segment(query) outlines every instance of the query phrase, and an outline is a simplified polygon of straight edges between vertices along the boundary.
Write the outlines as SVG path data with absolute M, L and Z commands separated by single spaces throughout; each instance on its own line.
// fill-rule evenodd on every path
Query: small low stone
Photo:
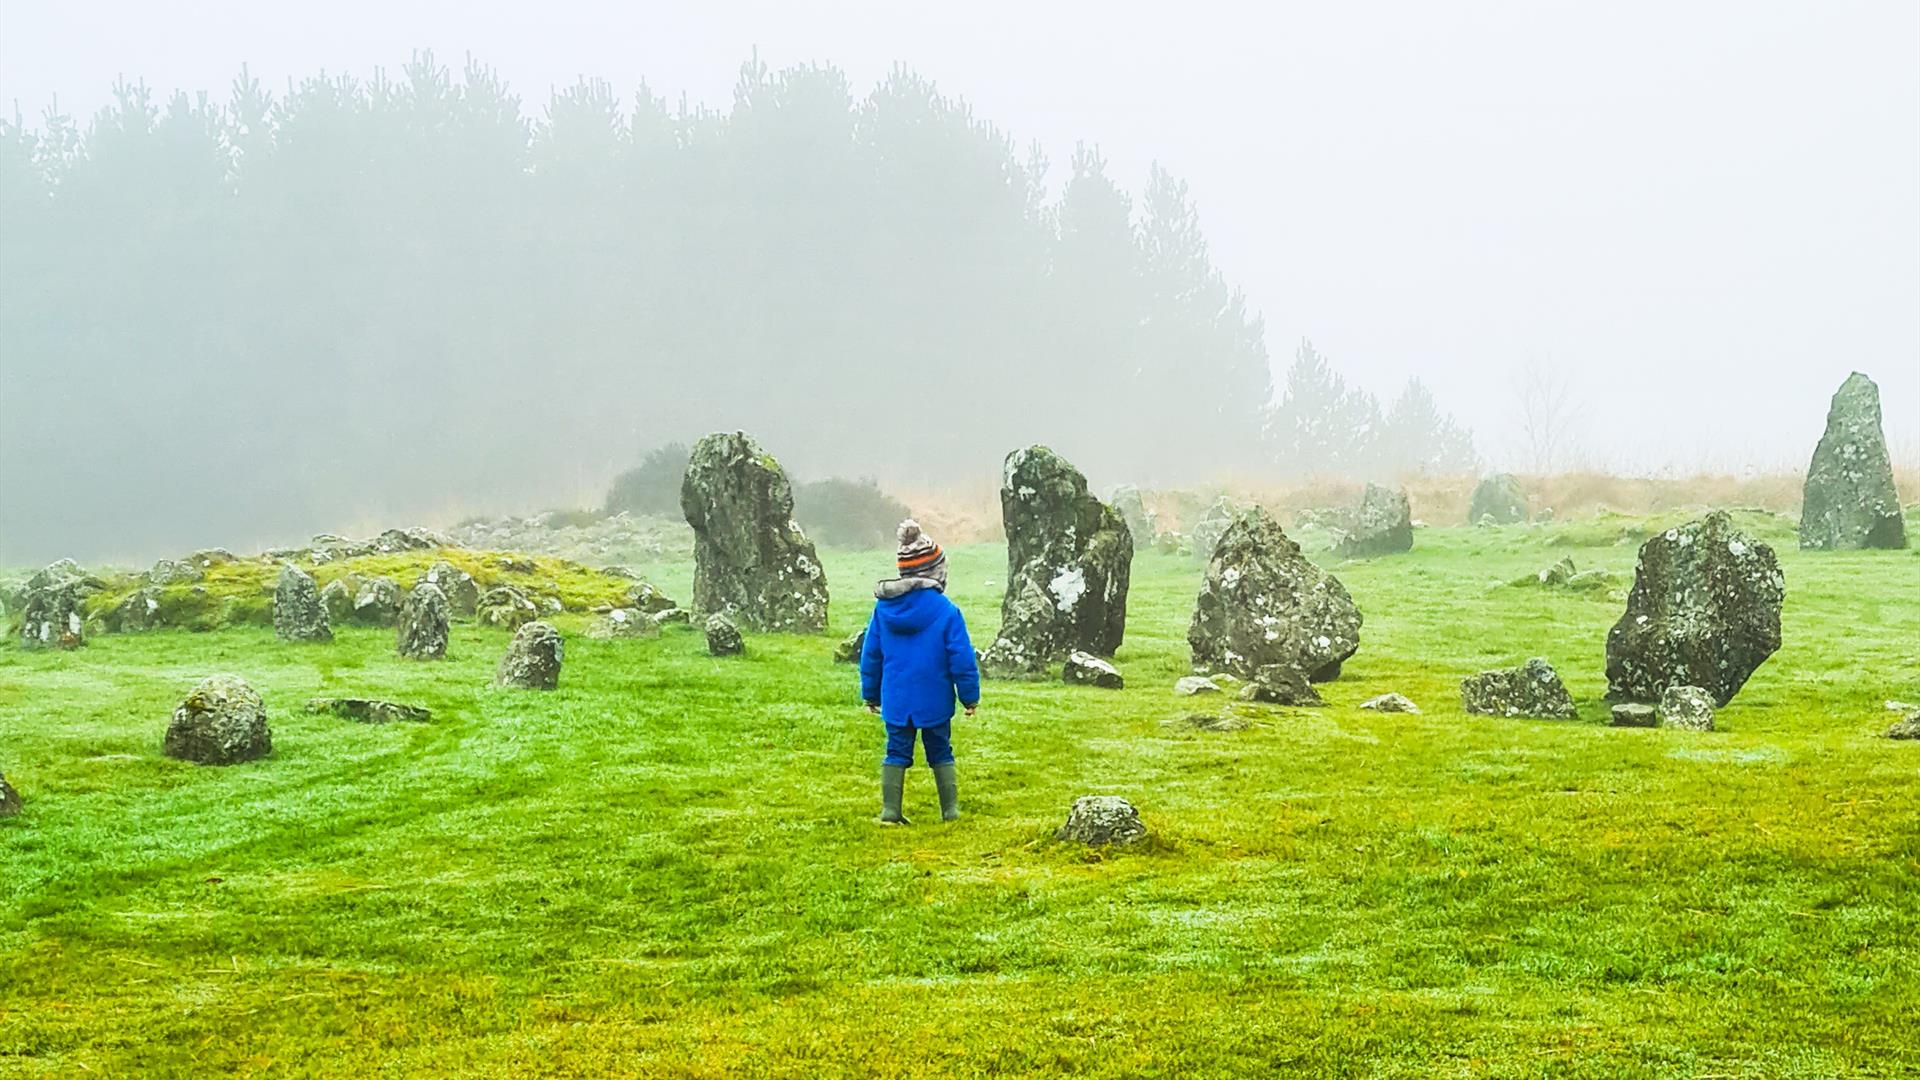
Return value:
M 636 608 L 614 608 L 604 613 L 588 627 L 587 636 L 598 640 L 655 636 L 659 633 L 659 626 L 645 613 Z
M 1305 674 L 1277 664 L 1258 669 L 1239 691 L 1238 697 L 1240 701 L 1291 706 L 1321 706 L 1324 702 Z
M 1251 722 L 1245 718 L 1231 713 L 1192 713 L 1167 721 L 1168 725 L 1185 727 L 1208 732 L 1235 732 L 1245 730 L 1251 726 Z
M 476 619 L 482 625 L 515 630 L 539 617 L 539 609 L 525 591 L 516 586 L 504 585 L 489 589 L 478 598 L 476 605 Z
M 1655 706 L 1642 703 L 1621 703 L 1611 706 L 1611 727 L 1628 727 L 1651 728 L 1658 724 Z
M 1399 713 L 1418 714 L 1422 711 L 1412 700 L 1398 693 L 1392 692 L 1369 699 L 1358 706 L 1363 709 L 1387 713 Z
M 308 700 L 305 711 L 314 714 L 329 714 L 361 723 L 380 724 L 395 722 L 428 722 L 432 713 L 426 708 L 379 699 L 318 697 Z
M 1208 694 L 1218 694 L 1223 692 L 1222 686 L 1211 677 L 1194 675 L 1181 678 L 1174 685 L 1174 693 L 1181 696 L 1196 696 Z
M 1663 692 L 1656 711 L 1660 727 L 1685 730 L 1714 731 L 1715 698 L 1706 690 L 1697 686 L 1676 685 L 1669 687 Z
M 1076 799 L 1065 823 L 1056 833 L 1056 839 L 1096 846 L 1125 846 L 1139 843 L 1147 838 L 1148 832 L 1136 808 L 1124 798 L 1108 795 L 1088 795 Z
M 1088 685 L 1109 689 L 1123 689 L 1124 683 L 1122 675 L 1111 663 L 1090 653 L 1077 650 L 1069 654 L 1062 672 L 1062 681 L 1074 685 Z
M 709 617 L 705 625 L 705 633 L 710 655 L 717 657 L 732 656 L 744 653 L 745 647 L 743 638 L 738 628 L 733 621 L 723 614 L 715 613 Z
M 1535 657 L 1519 667 L 1486 671 L 1463 680 L 1461 689 L 1464 708 L 1469 714 L 1558 719 L 1571 719 L 1578 715 L 1570 694 L 1550 663 L 1543 658 Z
M 1895 722 L 1884 734 L 1885 738 L 1900 740 L 1913 740 L 1920 739 L 1920 708 L 1912 708 L 1903 718 Z
M 836 646 L 833 660 L 837 663 L 858 663 L 863 652 L 866 635 L 864 628 L 850 635 Z
M 23 804 L 21 798 L 18 793 L 10 784 L 3 775 L 0 775 L 0 818 L 15 816 L 22 812 Z
M 692 619 L 691 612 L 679 607 L 676 607 L 653 613 L 649 617 L 656 627 L 664 627 L 670 625 L 690 626 Z
M 199 764 L 218 765 L 234 764 L 265 756 L 271 749 L 271 735 L 261 696 L 237 675 L 223 674 L 208 677 L 198 684 L 175 710 L 164 737 L 163 752 L 166 756 Z

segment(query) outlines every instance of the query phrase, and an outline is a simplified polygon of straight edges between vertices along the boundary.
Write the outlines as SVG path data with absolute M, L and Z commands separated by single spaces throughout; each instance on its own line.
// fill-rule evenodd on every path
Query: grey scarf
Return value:
M 875 598 L 883 600 L 893 599 L 917 590 L 929 588 L 944 591 L 945 579 L 944 567 L 940 567 L 941 572 L 938 578 L 917 576 L 889 579 L 878 582 L 875 589 Z

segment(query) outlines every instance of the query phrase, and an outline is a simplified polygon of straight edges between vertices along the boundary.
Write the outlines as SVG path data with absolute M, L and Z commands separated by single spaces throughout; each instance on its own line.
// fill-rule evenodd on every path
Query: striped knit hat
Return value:
M 920 525 L 911 518 L 901 523 L 898 529 L 897 568 L 901 577 L 920 577 L 945 579 L 945 556 L 943 550 L 929 537 L 923 533 Z

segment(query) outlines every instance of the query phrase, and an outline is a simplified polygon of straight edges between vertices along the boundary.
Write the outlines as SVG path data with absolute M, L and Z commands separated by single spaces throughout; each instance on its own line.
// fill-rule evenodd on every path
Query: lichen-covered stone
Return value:
M 1483 715 L 1561 719 L 1573 718 L 1578 715 L 1571 695 L 1551 664 L 1543 658 L 1535 657 L 1518 667 L 1483 672 L 1462 681 L 1463 708 L 1469 713 Z
M 669 625 L 691 626 L 692 620 L 691 612 L 679 607 L 674 607 L 661 611 L 655 612 L 648 616 L 651 622 L 657 627 L 663 628 Z
M 543 621 L 532 621 L 519 626 L 497 669 L 495 681 L 498 686 L 524 689 L 553 690 L 557 687 L 564 659 L 564 644 L 560 633 L 550 624 Z
M 7 780 L 4 775 L 0 775 L 0 818 L 12 817 L 20 814 L 23 808 L 23 802 L 18 793 Z
M 1252 726 L 1251 722 L 1242 716 L 1230 713 L 1197 713 L 1192 713 L 1163 722 L 1168 726 L 1184 727 L 1207 732 L 1235 732 L 1245 730 Z
M 1665 531 L 1642 544 L 1625 612 L 1609 633 L 1606 644 L 1609 698 L 1654 703 L 1670 685 L 1691 685 L 1706 689 L 1720 706 L 1726 704 L 1750 676 L 1780 645 L 1784 579 L 1772 548 L 1735 529 L 1726 513 L 1717 511 L 1701 519 Z
M 587 631 L 587 637 L 598 640 L 620 639 L 658 636 L 659 627 L 648 614 L 636 608 L 623 607 L 609 610 L 595 619 Z
M 106 630 L 117 633 L 138 632 L 159 628 L 164 625 L 162 604 L 163 592 L 159 586 L 147 585 L 136 589 L 102 614 L 100 621 Z
M 1048 447 L 1033 446 L 1010 453 L 1004 462 L 1000 495 L 1008 549 L 1008 571 L 999 635 L 981 654 L 983 674 L 1008 678 L 1041 678 L 1075 649 L 1108 658 L 1118 650 L 1123 640 L 1134 538 L 1119 514 L 1090 494 L 1084 475 Z
M 791 486 L 780 465 L 743 432 L 706 435 L 693 446 L 681 490 L 682 511 L 695 534 L 695 574 L 692 604 L 701 613 L 722 614 L 761 631 L 821 633 L 826 626 L 829 599 L 826 578 L 815 548 L 794 519 Z
M 675 609 L 678 605 L 652 584 L 644 582 L 637 582 L 627 590 L 624 606 L 638 610 L 646 614 L 651 615 Z
M 1083 651 L 1075 650 L 1068 655 L 1062 671 L 1062 682 L 1073 685 L 1088 685 L 1108 689 L 1124 689 L 1124 679 L 1115 666 L 1103 659 Z
M 1223 495 L 1217 498 L 1193 525 L 1188 536 L 1191 553 L 1203 561 L 1211 558 L 1220 540 L 1244 508 L 1233 499 Z
M 1884 732 L 1884 737 L 1897 740 L 1911 740 L 1920 739 L 1920 706 L 1911 709 Z
M 1295 670 L 1311 681 L 1326 681 L 1338 676 L 1341 664 L 1358 650 L 1362 615 L 1338 579 L 1313 565 L 1265 509 L 1255 506 L 1241 512 L 1220 539 L 1207 566 L 1188 633 L 1195 671 L 1211 674 L 1225 672 L 1249 678 L 1264 668 L 1279 667 Z
M 241 677 L 229 674 L 217 674 L 202 680 L 174 711 L 162 743 L 165 756 L 200 764 L 225 765 L 261 758 L 271 751 L 271 735 L 262 699 Z
M 1497 525 L 1525 523 L 1528 519 L 1528 509 L 1524 491 L 1516 476 L 1502 473 L 1486 476 L 1477 483 L 1471 496 L 1467 520 L 1469 524 L 1493 524 Z
M 1563 557 L 1556 563 L 1538 572 L 1537 577 L 1538 584 L 1549 587 L 1563 586 L 1578 573 L 1575 563 L 1570 557 Z
M 272 606 L 272 615 L 277 638 L 290 641 L 331 642 L 333 638 L 329 613 L 313 577 L 288 562 L 282 566 L 276 584 Z
M 1257 670 L 1247 680 L 1237 695 L 1240 701 L 1289 706 L 1322 706 L 1324 701 L 1303 672 L 1288 665 L 1268 665 Z
M 353 600 L 363 580 L 357 575 L 348 575 L 330 582 L 320 590 L 320 599 L 328 614 L 330 623 L 343 623 L 351 620 L 353 615 Z
M 1175 681 L 1174 694 L 1182 696 L 1196 696 L 1222 693 L 1222 687 L 1212 679 L 1205 676 L 1186 676 Z
M 1121 517 L 1127 527 L 1136 551 L 1146 550 L 1153 545 L 1158 535 L 1155 515 L 1146 508 L 1140 489 L 1133 485 L 1121 485 L 1111 492 L 1108 502 Z
M 397 620 L 396 651 L 399 656 L 412 659 L 434 660 L 445 658 L 449 637 L 451 606 L 444 592 L 435 584 L 422 582 L 409 593 Z
M 190 562 L 163 559 L 156 562 L 146 575 L 149 584 L 157 586 L 197 583 L 204 578 L 204 571 Z
M 436 562 L 424 573 L 416 584 L 432 584 L 439 588 L 446 598 L 451 612 L 456 617 L 469 618 L 475 615 L 481 590 L 471 574 L 443 560 Z
M 378 724 L 397 722 L 429 722 L 432 713 L 427 708 L 378 699 L 356 698 L 316 697 L 306 703 L 306 712 L 314 714 L 328 714 L 361 723 Z
M 739 655 L 745 651 L 744 639 L 736 624 L 724 614 L 716 613 L 708 618 L 705 624 L 705 635 L 710 655 L 717 657 Z
M 21 646 L 28 648 L 55 648 L 72 650 L 85 644 L 84 605 L 88 598 L 104 589 L 105 583 L 84 571 L 71 560 L 63 559 L 50 564 L 30 577 L 23 590 L 19 628 Z
M 833 660 L 837 663 L 858 664 L 864 648 L 866 629 L 862 628 L 846 638 L 836 646 Z
M 385 627 L 394 625 L 404 599 L 397 581 L 391 577 L 380 576 L 365 579 L 354 596 L 352 620 L 363 625 Z
M 1413 531 L 1409 497 L 1403 489 L 1391 489 L 1368 482 L 1358 506 L 1342 516 L 1335 543 L 1335 553 L 1346 558 L 1369 557 L 1410 551 L 1413 544 Z
M 1864 374 L 1852 372 L 1832 398 L 1823 435 L 1813 454 L 1804 485 L 1799 538 L 1801 548 L 1830 550 L 1906 548 L 1905 524 L 1883 430 L 1878 386 Z
M 524 591 L 516 586 L 504 585 L 491 588 L 480 596 L 476 604 L 476 619 L 481 625 L 516 630 L 540 617 L 538 607 Z
M 1655 727 L 1658 722 L 1655 706 L 1642 703 L 1625 702 L 1614 704 L 1611 709 L 1611 726 L 1648 728 Z
M 1697 686 L 1675 685 L 1667 687 L 1661 695 L 1656 712 L 1659 727 L 1699 731 L 1714 731 L 1715 700 L 1708 691 Z
M 1367 700 L 1358 705 L 1361 709 L 1386 713 L 1418 714 L 1422 711 L 1412 700 L 1396 692 L 1390 692 Z
M 1088 795 L 1076 799 L 1064 824 L 1055 834 L 1058 840 L 1097 846 L 1126 846 L 1139 843 L 1147 838 L 1148 832 L 1136 808 L 1124 798 L 1107 795 Z

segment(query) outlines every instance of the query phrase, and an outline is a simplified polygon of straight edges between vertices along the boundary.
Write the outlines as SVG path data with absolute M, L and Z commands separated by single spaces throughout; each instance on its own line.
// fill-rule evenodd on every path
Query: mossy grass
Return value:
M 964 818 L 940 826 L 924 766 L 908 775 L 908 828 L 875 827 L 880 732 L 832 648 L 866 617 L 865 583 L 888 573 L 890 553 L 824 552 L 836 596 L 828 635 L 749 637 L 746 656 L 716 660 L 687 628 L 646 639 L 588 640 L 585 615 L 558 615 L 569 650 L 558 692 L 511 692 L 488 685 L 507 633 L 461 623 L 444 662 L 399 660 L 389 632 L 341 627 L 334 645 L 285 644 L 261 627 L 106 636 L 71 655 L 0 647 L 1 764 L 27 802 L 24 816 L 0 823 L 0 1075 L 1112 1076 L 1889 1077 L 1920 1071 L 1913 1021 L 1920 992 L 1920 745 L 1884 741 L 1882 698 L 1920 698 L 1920 560 L 1904 552 L 1806 553 L 1776 544 L 1788 581 L 1784 645 L 1704 733 L 1606 727 L 1602 643 L 1619 603 L 1569 591 L 1492 588 L 1557 559 L 1554 527 L 1421 529 L 1411 554 L 1329 565 L 1366 613 L 1361 646 L 1318 710 L 1227 706 L 1258 721 L 1236 733 L 1164 725 L 1197 705 L 1172 694 L 1200 568 L 1192 560 L 1143 553 L 1135 562 L 1122 691 L 994 681 L 979 716 L 955 722 Z M 200 677 L 238 671 L 266 696 L 276 737 L 270 758 L 229 769 L 187 766 L 157 753 L 169 711 Z M 1576 722 L 1464 716 L 1459 679 L 1536 654 L 1551 659 L 1578 699 Z M 1118 793 L 1138 804 L 1156 839 L 1138 851 L 1096 852 L 1051 839 L 1076 795 Z M 1004 550 L 950 549 L 952 589 L 982 642 L 996 625 Z M 302 710 L 320 695 L 384 697 L 433 709 L 432 723 L 370 727 Z M 1635 547 L 1606 542 L 1578 560 L 1630 580 Z M 1374 715 L 1357 703 L 1390 690 L 1413 697 L 1422 715 Z M 654 583 L 683 597 L 691 567 L 671 566 Z

